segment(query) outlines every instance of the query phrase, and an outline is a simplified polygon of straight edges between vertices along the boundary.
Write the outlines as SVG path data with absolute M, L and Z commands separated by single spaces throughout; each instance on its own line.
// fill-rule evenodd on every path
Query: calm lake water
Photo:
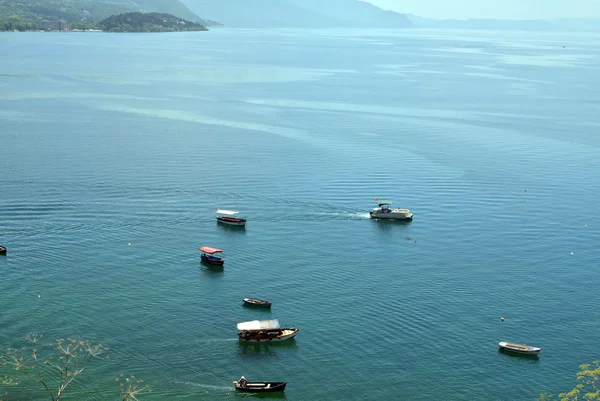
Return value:
M 534 400 L 542 391 L 557 392 L 573 388 L 578 365 L 600 358 L 600 254 L 600 37 L 572 34 L 443 31 L 266 31 L 217 29 L 206 33 L 156 34 L 0 33 L 0 243 L 8 248 L 8 255 L 0 258 L 0 348 L 16 347 L 29 332 L 43 332 L 46 340 L 74 335 L 95 340 L 110 348 L 110 360 L 94 363 L 66 400 L 118 400 L 117 376 L 122 373 L 142 378 L 154 389 L 144 400 L 239 400 L 248 396 L 235 393 L 230 382 L 244 375 L 251 380 L 285 380 L 289 384 L 282 398 L 290 400 Z M 295 343 L 246 346 L 237 343 L 236 323 L 266 317 L 301 329 Z M 394 199 L 394 206 L 411 208 L 416 218 L 408 225 L 369 220 L 375 197 Z M 513 341 L 543 347 L 538 361 L 499 354 L 498 341 Z M 217 208 L 240 210 L 250 219 L 246 231 L 217 226 L 213 215 Z M 204 244 L 224 249 L 226 261 L 222 272 L 200 266 L 198 248 Z M 244 296 L 262 297 L 274 302 L 271 312 L 242 307 Z M 8 400 L 44 400 L 36 386 L 24 386 Z

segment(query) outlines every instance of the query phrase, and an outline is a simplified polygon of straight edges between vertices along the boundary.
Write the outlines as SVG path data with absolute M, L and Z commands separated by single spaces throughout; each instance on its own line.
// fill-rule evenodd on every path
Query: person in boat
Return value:
M 238 382 L 238 385 L 241 387 L 245 387 L 247 383 L 247 381 L 245 377 L 243 375 Z

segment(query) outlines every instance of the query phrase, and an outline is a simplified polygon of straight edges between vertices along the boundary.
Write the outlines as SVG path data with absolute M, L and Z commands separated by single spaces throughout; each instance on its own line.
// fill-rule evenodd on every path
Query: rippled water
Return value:
M 572 388 L 578 365 L 598 358 L 600 319 L 598 300 L 600 224 L 600 113 L 598 36 L 442 31 L 276 31 L 216 30 L 206 33 L 128 35 L 90 34 L 0 34 L 0 243 L 10 250 L 0 261 L 0 347 L 16 346 L 29 332 L 43 332 L 47 339 L 76 335 L 100 341 L 111 349 L 111 359 L 95 365 L 68 400 L 115 400 L 114 378 L 122 372 L 144 378 L 154 390 L 147 400 L 236 399 L 230 383 L 242 374 L 252 380 L 287 380 L 286 400 L 523 400 Z M 241 321 L 277 317 L 282 324 L 301 328 L 296 341 L 286 345 L 238 345 L 235 324 Z M 396 206 L 410 208 L 416 216 L 411 224 L 371 221 L 367 216 L 376 196 L 393 199 Z M 539 361 L 498 354 L 496 344 L 504 339 L 543 347 Z M 240 209 L 250 218 L 245 232 L 215 225 L 214 212 L 218 208 Z M 198 246 L 222 247 L 227 261 L 222 272 L 200 266 Z M 274 302 L 271 312 L 243 308 L 241 297 L 260 296 Z M 43 399 L 30 385 L 13 399 Z

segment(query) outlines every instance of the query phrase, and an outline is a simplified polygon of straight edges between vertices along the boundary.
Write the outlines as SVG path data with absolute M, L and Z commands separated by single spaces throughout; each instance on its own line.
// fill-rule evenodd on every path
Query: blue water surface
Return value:
M 216 29 L 209 32 L 159 34 L 46 33 L 0 33 L 0 243 L 8 248 L 8 255 L 0 258 L 0 348 L 18 347 L 29 332 L 44 333 L 44 341 L 72 336 L 92 339 L 110 348 L 110 359 L 93 363 L 64 399 L 81 401 L 119 399 L 115 379 L 121 373 L 145 379 L 154 391 L 143 400 L 239 400 L 230 382 L 244 375 L 250 380 L 287 380 L 286 400 L 533 400 L 541 393 L 571 390 L 579 364 L 600 358 L 599 258 L 600 232 L 600 37 L 586 34 L 467 31 L 249 30 Z M 291 344 L 243 345 L 236 340 L 237 322 L 271 318 L 301 331 Z M 410 208 L 416 217 L 409 225 L 368 219 L 375 197 L 394 199 L 394 206 Z M 538 361 L 498 353 L 498 341 L 513 341 L 542 347 Z M 213 217 L 217 208 L 240 210 L 249 218 L 246 231 L 219 226 Z M 223 248 L 226 261 L 222 271 L 202 267 L 197 248 L 205 245 Z M 43 391 L 34 382 L 12 390 L 11 400 L 45 400 Z M 247 309 L 240 300 L 248 295 L 273 301 L 272 311 Z

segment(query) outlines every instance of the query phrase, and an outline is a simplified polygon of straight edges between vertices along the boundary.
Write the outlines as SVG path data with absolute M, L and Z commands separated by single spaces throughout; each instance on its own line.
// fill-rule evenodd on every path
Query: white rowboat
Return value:
M 526 355 L 537 355 L 541 352 L 541 348 L 529 346 L 528 345 L 511 343 L 507 342 L 500 342 L 499 345 L 500 350 L 515 353 Z

